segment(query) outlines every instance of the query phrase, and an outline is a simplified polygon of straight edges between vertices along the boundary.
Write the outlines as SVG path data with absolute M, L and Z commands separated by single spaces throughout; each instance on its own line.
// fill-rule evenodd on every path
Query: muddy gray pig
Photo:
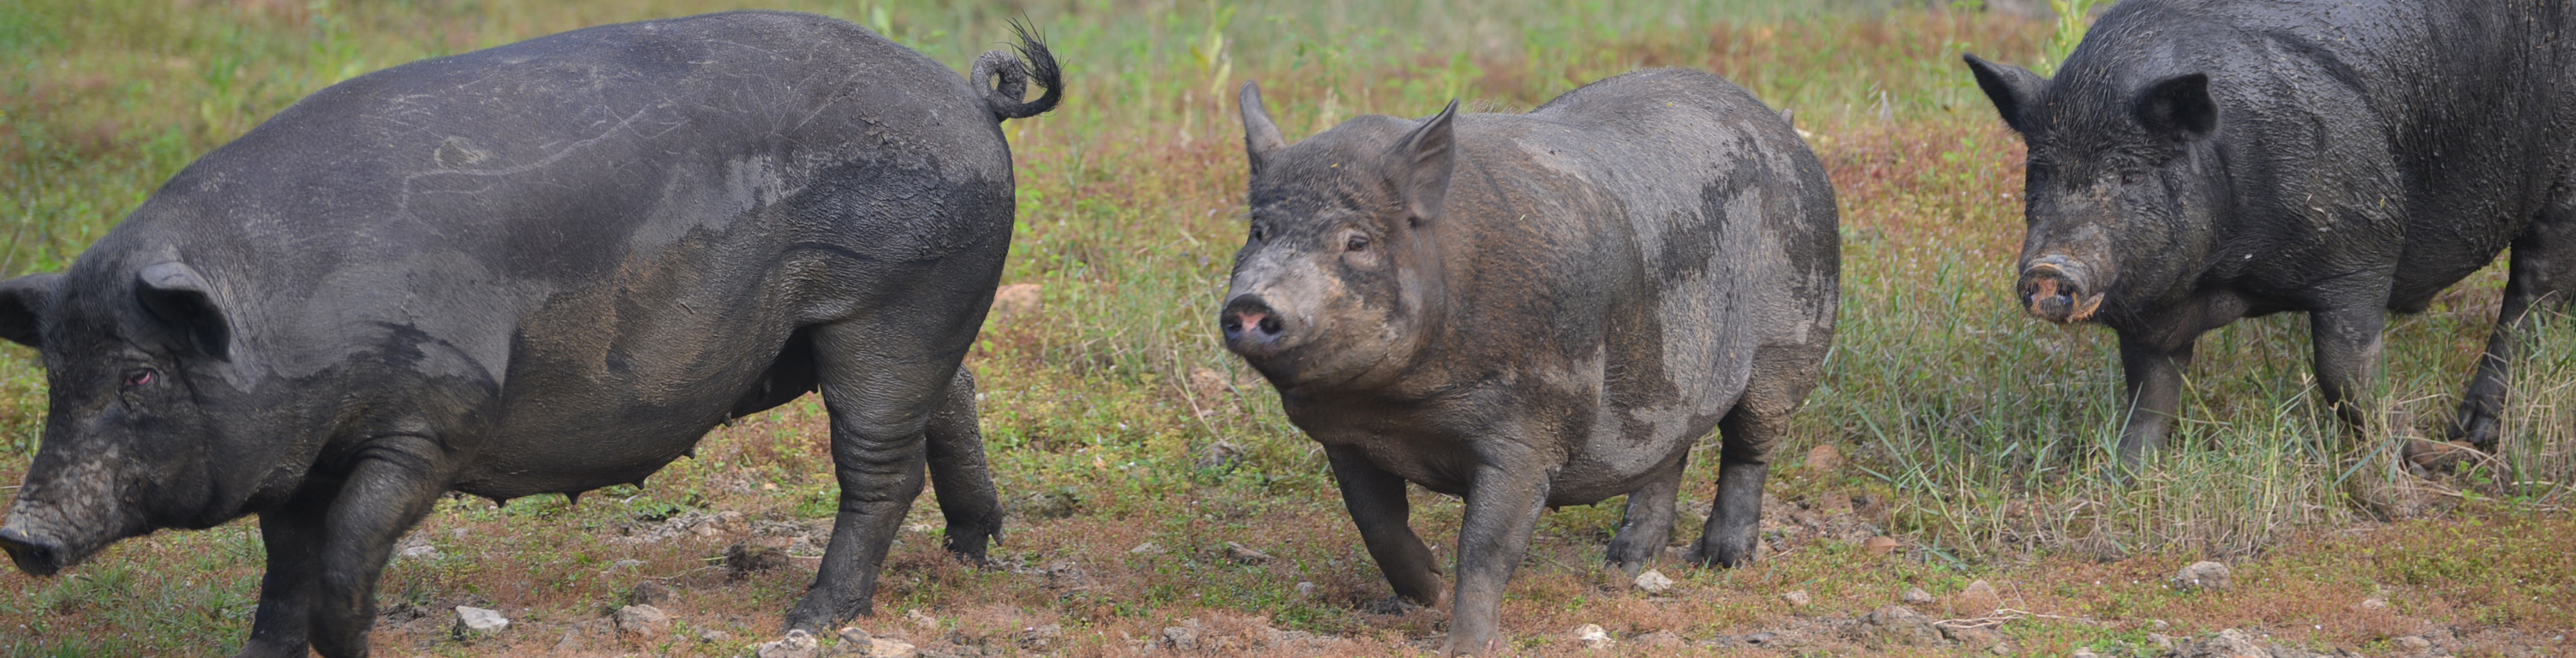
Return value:
M 1659 68 L 1595 82 L 1525 114 L 1456 114 L 1456 104 L 1423 121 L 1366 115 L 1289 146 L 1248 84 L 1241 97 L 1249 163 L 1249 239 L 1238 254 L 1219 320 L 1225 343 L 1275 385 L 1290 419 L 1322 445 L 1360 535 L 1398 595 L 1433 605 L 1443 599 L 1438 564 L 1408 523 L 1407 481 L 1466 500 L 1448 651 L 1475 654 L 1495 647 L 1501 590 L 1523 556 L 1541 509 L 1629 495 L 1624 519 L 1606 561 L 1632 573 L 1660 552 L 1670 535 L 1677 489 L 1692 445 L 1712 428 L 1720 430 L 1718 494 L 1690 562 L 1731 566 L 1751 562 L 1768 458 L 1816 377 L 1832 336 L 1838 292 L 1837 209 L 1824 169 L 1783 118 L 1737 87 L 1708 73 Z
M 999 120 L 1031 116 L 1057 104 L 1060 75 L 1046 49 L 1023 31 L 1019 59 L 997 51 L 976 62 L 974 84 L 927 58 L 850 24 L 808 14 L 742 12 L 591 28 L 375 72 L 325 88 L 185 168 L 64 271 L 0 282 L 0 337 L 39 348 L 50 391 L 43 441 L 0 533 L 0 543 L 22 571 L 50 575 L 117 540 L 165 528 L 204 528 L 256 513 L 269 556 L 246 656 L 365 656 L 377 582 L 392 546 L 448 490 L 500 499 L 637 482 L 685 453 L 713 426 L 819 389 L 828 410 L 840 502 L 836 529 L 810 590 L 785 619 L 789 627 L 816 629 L 867 611 L 877 569 L 929 466 L 940 486 L 955 551 L 978 556 L 1000 520 L 973 426 L 972 387 L 959 368 L 994 291 L 1013 225 L 1013 172 Z M 1046 90 L 1036 101 L 1021 100 L 1032 79 Z
M 2440 291 L 2513 249 L 2498 322 L 2450 427 L 2451 438 L 2493 447 L 2508 367 L 2536 303 L 2565 303 L 2576 281 L 2576 39 L 2576 10 L 2568 3 L 2477 0 L 2315 0 L 2222 2 L 2133 0 L 2104 13 L 2053 80 L 1968 55 L 1966 62 L 2004 120 L 2028 145 L 2025 197 L 2028 226 L 2017 288 L 2028 313 L 2056 323 L 2095 321 L 2118 332 L 2129 410 L 2117 456 L 2131 467 L 2170 433 L 2196 336 L 2240 318 L 2286 311 L 2308 312 L 2318 388 L 2352 434 L 2362 428 L 2389 311 L 2421 312 Z

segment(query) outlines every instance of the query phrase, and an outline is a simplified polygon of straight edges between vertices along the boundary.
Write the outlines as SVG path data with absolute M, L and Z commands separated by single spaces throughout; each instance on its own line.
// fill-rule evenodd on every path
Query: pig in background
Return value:
M 1967 55 L 1978 85 L 2028 146 L 2025 197 L 2029 227 L 2018 267 L 2021 303 L 2032 315 L 2055 323 L 2097 322 L 2118 332 L 2129 410 L 2117 457 L 2131 467 L 2170 434 L 2197 336 L 2241 318 L 2295 310 L 2309 313 L 2317 388 L 2352 433 L 2365 427 L 2388 314 L 2422 311 L 2436 294 L 2513 248 L 2498 324 L 2449 429 L 2451 439 L 2492 450 L 2505 397 L 2506 369 L 2536 304 L 2564 305 L 2576 288 L 2576 113 L 2576 47 L 2566 37 L 2576 12 L 2568 3 L 2473 0 L 2131 0 L 2104 13 L 2053 79 Z

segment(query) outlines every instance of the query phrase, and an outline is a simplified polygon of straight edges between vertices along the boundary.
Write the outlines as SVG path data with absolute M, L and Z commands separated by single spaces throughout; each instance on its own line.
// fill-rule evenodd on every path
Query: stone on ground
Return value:
M 454 635 L 459 639 L 473 639 L 489 637 L 505 629 L 511 623 L 502 614 L 495 610 L 460 605 L 455 608 L 456 618 L 453 628 Z
M 2211 561 L 2200 561 L 2189 565 L 2180 570 L 2170 583 L 2177 589 L 2186 591 L 2203 590 L 2224 591 L 2230 586 L 2231 571 L 2226 565 Z
M 1661 594 L 1675 587 L 1675 581 L 1655 570 L 1650 569 L 1639 573 L 1633 581 L 1634 586 L 1650 594 Z
M 659 637 L 667 633 L 671 624 L 670 616 L 659 608 L 649 605 L 638 604 L 622 607 L 615 611 L 612 616 L 619 631 L 632 634 L 649 639 Z
M 1615 642 L 1602 626 L 1595 624 L 1584 624 L 1574 630 L 1575 638 L 1587 648 L 1604 649 L 1611 647 Z

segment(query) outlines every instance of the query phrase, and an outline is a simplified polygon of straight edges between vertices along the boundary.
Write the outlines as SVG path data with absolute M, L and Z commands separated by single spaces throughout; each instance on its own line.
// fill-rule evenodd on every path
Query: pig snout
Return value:
M 1274 355 L 1282 348 L 1284 334 L 1289 328 L 1287 321 L 1256 294 L 1244 294 L 1233 297 L 1222 309 L 1219 322 L 1226 346 L 1230 351 L 1249 357 L 1260 357 Z
M 64 566 L 60 558 L 62 552 L 58 545 L 30 535 L 17 528 L 0 528 L 0 550 L 5 550 L 15 565 L 23 572 L 38 576 L 51 576 Z
M 2096 282 L 2088 280 L 2086 268 L 2061 256 L 2048 256 L 2035 261 L 2022 271 L 2017 288 L 2023 307 L 2032 316 L 2055 323 L 2079 322 L 2090 318 L 2099 308 L 2105 296 Z

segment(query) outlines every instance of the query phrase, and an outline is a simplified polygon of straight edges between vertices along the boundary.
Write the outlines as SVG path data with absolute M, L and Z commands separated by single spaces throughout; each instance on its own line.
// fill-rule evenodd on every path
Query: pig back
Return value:
M 1838 253 L 1835 199 L 1821 164 L 1780 115 L 1719 77 L 1696 71 L 1659 69 L 1619 76 L 1578 89 L 1526 115 L 1475 115 L 1461 124 L 1462 176 L 1490 176 L 1515 183 L 1453 187 L 1451 204 L 1480 192 L 1493 196 L 1481 216 L 1514 218 L 1476 227 L 1479 254 L 1512 253 L 1512 258 L 1477 261 L 1544 272 L 1510 286 L 1484 286 L 1475 294 L 1491 297 L 1545 290 L 1556 299 L 1547 329 L 1531 332 L 1560 339 L 1557 353 L 1577 376 L 1588 371 L 1597 408 L 1558 484 L 1605 483 L 1604 496 L 1624 492 L 1625 480 L 1660 464 L 1716 425 L 1756 373 L 1757 354 L 1789 350 L 1820 359 L 1830 339 L 1837 301 Z M 1528 307 L 1489 299 L 1460 304 L 1469 309 Z M 1488 270 L 1469 277 L 1495 283 L 1508 278 Z M 1509 318 L 1491 317 L 1476 322 L 1509 327 Z M 1590 497 L 1569 488 L 1562 497 Z

